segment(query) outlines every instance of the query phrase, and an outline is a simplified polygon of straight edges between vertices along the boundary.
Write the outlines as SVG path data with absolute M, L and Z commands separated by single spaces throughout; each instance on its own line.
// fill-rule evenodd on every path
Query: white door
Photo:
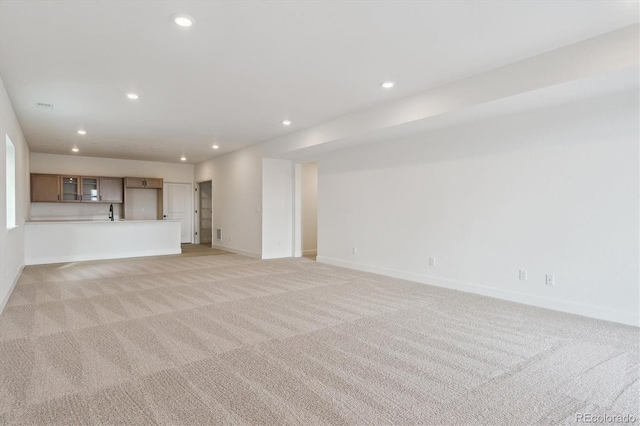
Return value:
M 164 183 L 163 190 L 163 214 L 165 220 L 173 220 L 181 222 L 181 243 L 192 243 L 192 221 L 193 217 L 192 210 L 192 188 L 191 184 L 185 183 Z

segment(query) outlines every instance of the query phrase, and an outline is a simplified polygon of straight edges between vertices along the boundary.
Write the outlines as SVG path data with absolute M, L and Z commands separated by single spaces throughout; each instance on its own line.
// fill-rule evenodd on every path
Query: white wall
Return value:
M 165 182 L 184 183 L 194 183 L 194 165 L 131 160 L 100 158 L 71 155 L 60 155 L 36 153 L 31 153 L 31 173 L 69 174 L 91 176 L 135 177 L 162 178 Z M 109 206 L 105 204 L 59 203 L 31 203 L 31 219 L 62 218 L 96 218 L 103 217 L 107 214 Z M 133 196 L 127 207 L 128 219 L 156 219 L 156 203 L 157 191 L 143 190 L 148 192 L 141 193 L 135 190 L 129 190 L 128 194 Z M 114 209 L 117 216 L 123 214 L 121 205 L 114 204 Z
M 262 158 L 263 154 L 259 147 L 252 147 L 224 155 L 195 165 L 195 181 L 200 182 L 212 180 L 213 215 L 213 246 L 226 250 L 253 257 L 260 258 L 262 253 Z M 216 228 L 222 229 L 222 240 L 216 240 Z
M 639 165 L 638 93 L 633 91 L 514 116 L 509 116 L 427 134 L 329 154 L 319 160 L 319 261 L 325 262 L 614 321 L 638 325 L 639 295 Z M 528 270 L 528 281 L 518 281 L 519 268 Z M 545 274 L 554 274 L 555 287 L 545 285 Z M 436 258 L 436 266 L 429 266 L 429 256 Z
M 313 162 L 311 163 L 303 163 L 301 171 L 301 215 L 302 249 L 304 255 L 315 255 L 317 250 L 317 188 L 318 170 L 317 163 Z
M 2 173 L 0 173 L 0 313 L 4 307 L 24 265 L 24 221 L 29 215 L 29 149 L 15 114 L 3 82 L 0 77 L 0 136 L 2 140 L 0 154 L 0 164 L 2 164 Z M 15 147 L 16 155 L 16 227 L 10 230 L 6 230 L 6 181 L 5 164 L 6 158 L 5 135 L 8 135 Z
M 188 164 L 167 163 L 146 161 L 89 157 L 74 155 L 61 155 L 37 153 L 31 153 L 31 173 L 67 174 L 74 173 L 78 175 L 91 176 L 136 177 L 161 178 L 168 182 L 185 183 L 192 183 L 194 179 L 194 165 Z
M 293 221 L 294 169 L 293 164 L 290 160 L 263 159 L 262 174 L 263 195 L 262 216 L 262 258 L 267 259 L 287 257 L 291 257 L 293 253 L 293 230 L 292 225 Z

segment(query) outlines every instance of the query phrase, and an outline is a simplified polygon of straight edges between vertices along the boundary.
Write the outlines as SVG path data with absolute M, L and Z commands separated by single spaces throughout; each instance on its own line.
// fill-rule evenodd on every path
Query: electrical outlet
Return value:
M 229 241 L 233 241 L 233 237 L 231 236 L 229 236 Z
M 527 281 L 527 270 L 521 269 L 519 271 L 519 280 Z
M 546 282 L 545 280 L 546 285 L 550 286 L 554 286 L 554 276 L 550 274 L 546 274 L 545 279 L 546 277 Z
M 355 255 L 357 254 L 357 249 L 358 248 L 354 247 L 352 249 L 352 254 Z
M 429 265 L 431 266 L 435 266 L 436 262 L 435 258 L 434 257 L 430 257 L 429 260 Z

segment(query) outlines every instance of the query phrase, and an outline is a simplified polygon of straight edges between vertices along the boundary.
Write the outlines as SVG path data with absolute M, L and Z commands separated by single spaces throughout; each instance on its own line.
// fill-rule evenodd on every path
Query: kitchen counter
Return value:
M 169 220 L 138 220 L 116 219 L 113 222 L 108 219 L 47 219 L 45 220 L 34 220 L 26 221 L 25 224 L 39 224 L 62 223 L 66 224 L 73 223 L 101 223 L 124 222 L 132 223 L 163 222 L 172 222 Z
M 163 255 L 176 254 L 181 253 L 180 241 L 181 225 L 180 221 L 152 220 L 90 220 L 43 220 L 29 221 L 25 223 L 25 249 L 26 265 L 32 265 L 94 260 Z

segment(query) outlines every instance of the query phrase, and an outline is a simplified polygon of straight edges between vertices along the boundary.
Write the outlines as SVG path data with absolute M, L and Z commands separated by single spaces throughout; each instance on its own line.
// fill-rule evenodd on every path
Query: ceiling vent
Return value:
M 53 109 L 53 104 L 45 103 L 37 102 L 39 103 L 36 103 L 37 108 L 49 109 Z

